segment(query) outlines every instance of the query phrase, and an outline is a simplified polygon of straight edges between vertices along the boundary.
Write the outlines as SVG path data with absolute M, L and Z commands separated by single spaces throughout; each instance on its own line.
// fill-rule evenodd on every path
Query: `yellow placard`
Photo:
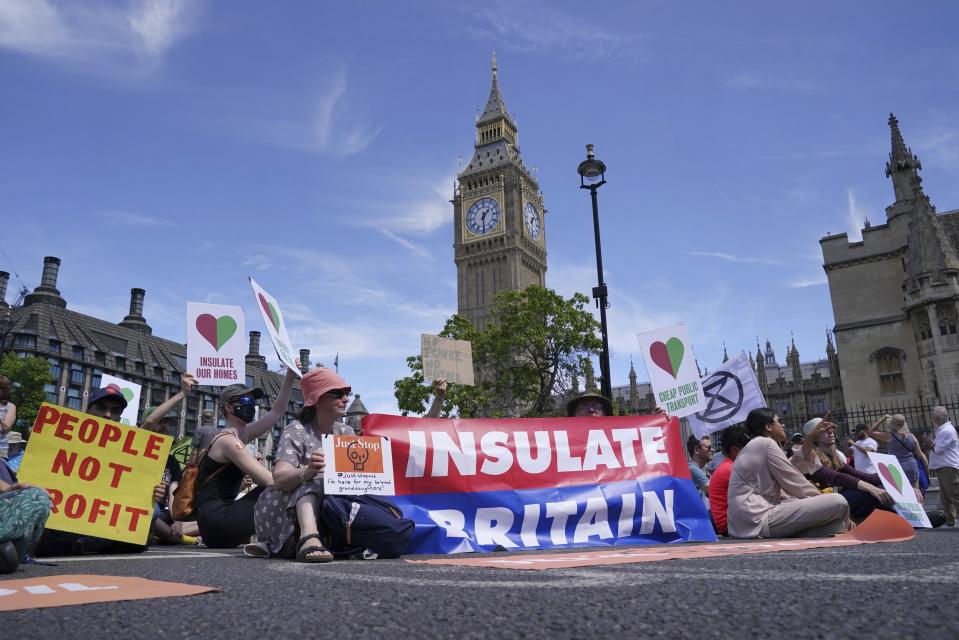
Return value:
M 18 475 L 20 481 L 45 488 L 51 494 L 53 509 L 45 527 L 54 529 L 137 544 L 146 544 L 153 514 L 153 489 L 161 480 L 173 439 L 168 436 L 128 426 L 51 404 L 43 404 L 38 413 Z

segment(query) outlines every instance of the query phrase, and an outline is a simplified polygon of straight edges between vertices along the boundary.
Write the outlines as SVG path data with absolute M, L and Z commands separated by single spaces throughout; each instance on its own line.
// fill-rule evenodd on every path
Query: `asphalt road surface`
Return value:
M 219 592 L 185 597 L 106 603 L 0 613 L 0 639 L 46 639 L 257 638 L 526 638 L 653 637 L 676 638 L 959 638 L 959 529 L 922 530 L 912 542 L 716 558 L 539 571 L 417 565 L 398 560 L 347 561 L 321 565 L 244 558 L 240 552 L 163 547 L 138 556 L 69 558 L 59 561 L 57 567 L 27 566 L 8 579 L 67 574 L 95 574 L 142 577 L 217 587 Z

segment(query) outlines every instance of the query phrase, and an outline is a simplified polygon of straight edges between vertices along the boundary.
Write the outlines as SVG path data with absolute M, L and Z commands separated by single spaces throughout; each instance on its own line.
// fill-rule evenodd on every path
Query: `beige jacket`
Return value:
M 778 504 L 792 500 L 815 496 L 821 493 L 790 462 L 783 451 L 774 440 L 768 437 L 755 437 L 741 450 L 735 460 L 728 487 L 728 530 L 731 537 L 752 538 L 763 535 L 768 515 Z

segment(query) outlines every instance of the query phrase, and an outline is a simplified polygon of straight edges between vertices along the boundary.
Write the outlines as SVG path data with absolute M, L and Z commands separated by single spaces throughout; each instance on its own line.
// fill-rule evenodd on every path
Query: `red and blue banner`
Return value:
M 373 414 L 363 419 L 363 434 L 391 438 L 396 495 L 390 498 L 416 526 L 408 553 L 431 554 L 506 550 L 717 540 L 709 515 L 691 479 L 677 420 L 654 416 L 458 420 L 413 418 Z

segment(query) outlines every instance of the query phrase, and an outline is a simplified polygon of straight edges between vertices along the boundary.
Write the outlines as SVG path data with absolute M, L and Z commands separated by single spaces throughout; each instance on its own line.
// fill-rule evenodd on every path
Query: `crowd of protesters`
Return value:
M 815 418 L 790 437 L 782 418 L 770 409 L 754 409 L 743 423 L 717 433 L 720 451 L 714 454 L 711 438 L 690 436 L 686 444 L 691 478 L 707 506 L 717 533 L 736 538 L 767 538 L 834 535 L 847 530 L 876 510 L 892 510 L 893 498 L 885 491 L 868 455 L 884 444 L 890 454 L 895 455 L 921 501 L 932 470 L 938 475 L 944 526 L 956 526 L 959 503 L 959 439 L 944 407 L 933 408 L 934 437 L 915 438 L 902 415 L 886 415 L 871 426 L 857 425 L 855 440 L 846 439 L 844 453 L 836 440 L 836 426 L 826 418 Z M 192 441 L 197 460 L 195 521 L 176 521 L 171 514 L 172 496 L 182 476 L 180 464 L 170 455 L 161 482 L 154 487 L 150 542 L 158 544 L 203 544 L 212 548 L 242 548 L 249 557 L 282 557 L 313 563 L 333 560 L 322 522 L 324 456 L 320 439 L 327 434 L 354 433 L 343 421 L 351 386 L 332 369 L 316 368 L 302 377 L 303 410 L 282 432 L 271 471 L 245 446 L 276 425 L 289 401 L 295 374 L 289 370 L 270 410 L 256 420 L 255 407 L 264 391 L 239 385 L 228 386 L 221 392 L 220 417 L 205 411 Z M 26 441 L 14 428 L 18 409 L 10 400 L 11 382 L 0 375 L 0 573 L 10 573 L 29 558 L 94 553 L 140 553 L 148 547 L 43 528 L 52 506 L 48 492 L 16 481 Z M 178 416 L 174 411 L 196 384 L 192 376 L 184 374 L 179 392 L 159 406 L 145 408 L 140 428 L 169 434 Z M 91 393 L 86 411 L 99 418 L 118 421 L 128 402 L 118 387 L 111 385 Z M 567 404 L 567 416 L 600 417 L 613 415 L 610 399 L 588 391 Z M 435 381 L 433 402 L 425 417 L 439 418 L 446 393 L 446 380 Z

